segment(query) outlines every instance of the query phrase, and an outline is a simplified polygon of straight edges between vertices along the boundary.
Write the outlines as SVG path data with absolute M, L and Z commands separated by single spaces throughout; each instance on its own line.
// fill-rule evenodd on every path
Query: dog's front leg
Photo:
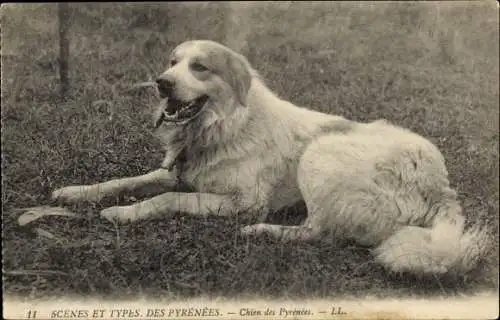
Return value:
M 235 206 L 230 196 L 205 193 L 189 193 L 169 192 L 129 206 L 117 206 L 108 208 L 101 211 L 101 216 L 111 221 L 115 221 L 124 223 L 149 218 L 158 218 L 173 212 L 181 212 L 193 215 L 202 216 L 213 215 L 228 216 L 236 211 Z
M 277 225 L 262 223 L 258 223 L 260 224 L 249 225 L 242 228 L 241 231 L 242 234 L 247 236 L 252 235 L 257 235 L 267 234 L 275 238 L 284 242 L 291 242 L 298 241 L 296 242 L 307 241 L 313 241 L 319 238 L 320 234 L 318 228 L 314 228 L 308 225 L 292 226 Z
M 157 194 L 158 193 L 167 191 L 174 188 L 177 182 L 176 178 L 174 173 L 164 169 L 158 169 L 147 174 L 133 177 L 111 180 L 106 182 L 89 185 L 81 185 L 64 187 L 56 190 L 52 193 L 52 198 L 58 201 L 68 203 L 73 203 L 81 201 L 87 201 L 100 202 L 104 197 L 117 196 L 126 193 L 137 195 L 144 192 Z

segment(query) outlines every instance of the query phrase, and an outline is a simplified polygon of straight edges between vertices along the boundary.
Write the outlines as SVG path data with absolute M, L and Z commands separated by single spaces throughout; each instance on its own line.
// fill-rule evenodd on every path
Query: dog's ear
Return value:
M 249 69 L 249 65 L 245 57 L 237 53 L 231 52 L 228 55 L 227 67 L 228 66 L 225 76 L 226 80 L 233 88 L 236 95 L 237 100 L 242 106 L 246 106 L 247 95 L 251 85 L 252 77 Z

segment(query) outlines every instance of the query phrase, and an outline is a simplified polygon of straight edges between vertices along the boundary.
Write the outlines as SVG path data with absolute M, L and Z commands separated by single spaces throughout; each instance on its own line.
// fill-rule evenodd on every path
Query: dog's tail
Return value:
M 375 260 L 394 272 L 410 272 L 417 275 L 432 274 L 450 274 L 461 275 L 475 268 L 480 259 L 484 258 L 491 248 L 491 238 L 485 226 L 477 224 L 464 230 L 465 221 L 459 206 L 457 209 L 437 214 L 432 227 L 428 228 L 409 226 L 404 227 L 383 242 L 374 250 Z

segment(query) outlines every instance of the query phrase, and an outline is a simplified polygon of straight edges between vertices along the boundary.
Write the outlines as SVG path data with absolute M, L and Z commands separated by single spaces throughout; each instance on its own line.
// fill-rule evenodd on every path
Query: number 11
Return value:
M 35 319 L 36 317 L 36 315 L 37 311 L 35 311 L 29 310 L 27 316 L 28 319 Z

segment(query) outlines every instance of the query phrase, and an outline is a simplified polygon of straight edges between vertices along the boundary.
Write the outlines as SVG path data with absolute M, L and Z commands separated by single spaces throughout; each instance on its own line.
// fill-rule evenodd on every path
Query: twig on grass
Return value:
M 226 260 L 221 259 L 219 256 L 217 257 L 215 257 L 214 260 L 222 264 L 229 266 L 231 268 L 236 268 L 236 266 L 230 262 Z
M 58 247 L 65 249 L 71 249 L 84 247 L 97 248 L 102 248 L 110 246 L 113 242 L 114 241 L 108 240 L 92 240 L 84 239 L 82 240 L 70 243 L 66 243 Z
M 152 81 L 144 81 L 146 82 L 142 82 L 134 84 L 126 89 L 127 92 L 132 91 L 133 91 L 145 88 L 152 88 L 156 87 L 156 83 Z
M 120 230 L 119 226 L 117 222 L 113 220 L 114 221 L 111 221 L 113 225 L 116 232 L 116 237 L 115 235 L 116 243 L 116 249 L 119 250 L 121 246 L 120 243 Z
M 447 293 L 442 284 L 440 280 L 436 275 L 436 274 L 432 273 L 434 274 L 432 274 L 435 279 L 436 280 L 441 292 L 443 295 L 444 296 L 448 295 L 447 294 Z
M 178 286 L 185 289 L 195 289 L 199 291 L 199 292 L 203 292 L 199 284 L 195 283 L 191 284 L 179 281 L 173 280 L 172 282 Z
M 62 243 L 63 241 L 62 239 L 54 235 L 53 233 L 38 227 L 34 229 L 36 230 L 35 231 L 40 237 L 56 241 L 57 242 Z
M 21 226 L 28 224 L 42 217 L 47 216 L 64 216 L 74 218 L 78 218 L 79 216 L 73 212 L 72 212 L 65 208 L 61 207 L 41 206 L 37 207 L 33 207 L 27 208 L 15 209 L 12 211 L 16 213 L 19 212 L 25 212 L 18 217 L 18 224 Z
M 6 270 L 2 272 L 7 275 L 20 276 L 30 275 L 39 276 L 43 275 L 47 276 L 52 275 L 56 275 L 69 276 L 69 274 L 65 272 L 54 270 Z

